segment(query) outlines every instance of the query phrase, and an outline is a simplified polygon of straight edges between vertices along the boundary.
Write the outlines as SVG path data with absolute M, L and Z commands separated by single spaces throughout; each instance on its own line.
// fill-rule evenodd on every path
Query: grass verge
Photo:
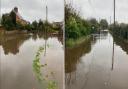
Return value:
M 86 40 L 87 40 L 92 36 L 90 35 L 86 36 L 83 36 L 77 39 L 68 39 L 65 41 L 66 47 L 67 48 L 71 48 L 78 45 L 82 43 Z

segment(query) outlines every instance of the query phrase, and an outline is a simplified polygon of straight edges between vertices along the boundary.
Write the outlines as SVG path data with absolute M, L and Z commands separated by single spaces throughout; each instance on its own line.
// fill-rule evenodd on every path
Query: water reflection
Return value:
M 17 54 L 19 51 L 19 47 L 23 44 L 25 40 L 29 39 L 31 37 L 28 35 L 23 34 L 21 35 L 17 34 L 13 34 L 10 36 L 6 35 L 2 36 L 1 44 L 3 48 L 5 54 L 8 55 L 8 53 Z
M 125 41 L 120 38 L 114 37 L 115 44 L 120 46 L 122 49 L 123 50 L 128 54 L 128 42 Z
M 66 48 L 65 51 L 65 63 L 66 61 L 65 65 L 66 73 L 68 73 L 72 72 L 76 70 L 77 62 L 79 62 L 81 56 L 82 56 L 90 52 L 91 48 L 91 38 L 88 38 L 88 39 L 84 41 L 84 42 L 77 46 L 73 48 Z
M 17 34 L 13 33 L 15 34 L 7 34 L 1 35 L 0 41 L 0 45 L 1 45 L 3 49 L 5 54 L 8 55 L 10 53 L 14 54 L 14 55 L 18 53 L 19 53 L 19 49 L 22 44 L 27 40 L 31 39 L 31 38 L 36 41 L 37 39 L 41 39 L 41 38 L 45 40 L 46 42 L 48 39 L 49 38 L 55 37 L 62 43 L 63 43 L 63 39 L 62 41 L 63 37 L 59 35 L 60 36 L 56 35 L 48 34 L 48 36 L 45 36 L 45 34 L 39 33 L 33 33 L 35 34 L 31 33 L 21 34 Z
M 41 86 L 37 80 L 37 76 L 35 74 L 36 72 L 32 71 L 35 69 L 33 68 L 34 62 L 34 58 L 36 54 L 36 53 L 40 46 L 44 46 L 46 41 L 50 46 L 49 48 L 45 49 L 44 49 L 46 53 L 45 57 L 43 52 L 41 55 L 41 57 L 40 64 L 47 64 L 44 69 L 40 68 L 40 72 L 42 73 L 42 76 L 39 77 L 46 76 L 51 72 L 55 73 L 54 74 L 54 76 L 52 75 L 48 76 L 48 80 L 52 81 L 51 80 L 56 82 L 57 84 L 58 89 L 62 89 L 63 85 L 63 67 L 64 53 L 63 49 L 62 40 L 60 40 L 60 36 L 62 38 L 62 34 L 61 36 L 56 35 L 52 34 L 47 34 L 47 37 L 43 34 L 39 32 L 40 33 L 30 33 L 16 34 L 10 33 L 12 34 L 3 33 L 0 39 L 0 53 L 1 57 L 0 64 L 0 88 L 3 89 L 44 89 L 45 85 Z M 59 68 L 55 68 L 57 64 Z M 40 65 L 42 66 L 44 65 Z
M 107 31 L 103 32 L 99 33 L 101 34 L 93 34 L 91 39 L 85 42 L 85 44 L 83 45 L 78 46 L 72 49 L 66 49 L 66 59 L 65 63 L 66 77 L 65 76 L 66 82 L 66 89 L 119 89 L 128 88 L 128 84 L 127 86 L 128 80 L 127 78 L 128 72 L 127 68 L 128 64 L 128 54 L 125 53 L 128 47 L 126 43 L 123 42 L 118 40 L 118 42 L 114 37 L 115 44 L 116 42 L 115 47 L 114 60 L 112 60 L 112 54 L 113 42 L 113 38 L 109 32 Z M 114 68 L 113 69 L 113 70 L 110 69 Z M 119 45 L 121 46 L 118 46 Z M 126 47 L 123 47 L 124 46 Z

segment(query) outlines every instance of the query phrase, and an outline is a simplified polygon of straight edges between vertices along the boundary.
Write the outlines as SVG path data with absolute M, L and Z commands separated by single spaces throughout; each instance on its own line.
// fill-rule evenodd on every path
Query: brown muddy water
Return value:
M 43 86 L 48 83 L 48 81 L 53 81 L 56 83 L 57 87 L 57 89 L 63 89 L 64 81 L 63 82 L 64 70 L 64 59 L 63 40 L 62 36 L 53 36 L 51 35 L 47 37 L 41 34 L 36 34 L 29 33 L 25 34 L 9 34 L 3 35 L 2 33 L 0 40 L 0 89 L 47 89 Z M 41 54 L 40 64 L 46 64 L 46 66 L 42 68 L 38 68 L 41 70 L 35 71 L 34 70 L 34 62 L 36 53 L 40 46 L 43 47 L 44 47 L 44 51 Z M 46 82 L 45 80 L 44 85 L 38 79 L 44 76 L 47 81 Z M 47 43 L 50 46 L 46 46 Z M 41 75 L 40 73 L 41 71 Z
M 112 60 L 113 50 L 113 39 L 112 35 L 108 32 L 103 32 L 100 34 L 98 34 L 92 37 L 84 42 L 78 46 L 73 48 L 67 48 L 65 52 L 65 70 L 66 74 L 65 78 L 66 82 L 66 89 L 128 89 L 128 43 L 122 42 L 124 41 L 117 39 L 119 38 L 114 37 L 114 49 L 115 47 L 114 54 L 114 60 Z

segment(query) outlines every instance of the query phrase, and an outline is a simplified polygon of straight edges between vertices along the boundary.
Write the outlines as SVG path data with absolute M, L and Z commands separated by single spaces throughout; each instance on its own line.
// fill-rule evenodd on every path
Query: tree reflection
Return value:
M 128 42 L 125 41 L 127 40 L 124 40 L 115 36 L 113 36 L 115 44 L 120 46 L 122 49 L 123 50 L 128 54 Z
M 86 39 L 84 42 L 73 48 L 66 48 L 65 51 L 65 69 L 66 77 L 65 75 L 66 83 L 69 84 L 70 84 L 72 77 L 75 77 L 76 80 L 76 71 L 75 73 L 77 65 L 77 64 L 80 60 L 80 56 L 81 57 L 86 54 L 90 52 L 91 50 L 91 39 L 93 38 L 88 38 L 90 39 Z
M 21 35 L 17 34 L 8 34 L 10 35 L 6 34 L 8 35 L 3 35 L 1 39 L 0 40 L 1 40 L 0 43 L 2 46 L 5 54 L 8 55 L 10 53 L 14 54 L 14 55 L 18 53 L 19 52 L 19 48 L 24 42 L 30 38 L 30 36 L 25 34 L 19 34 Z
M 66 48 L 65 51 L 65 65 L 66 73 L 69 73 L 75 71 L 76 69 L 77 62 L 79 61 L 81 56 L 85 55 L 85 54 L 90 52 L 91 50 L 91 38 L 88 39 L 84 41 L 84 42 L 73 48 Z
M 21 45 L 22 47 L 23 43 L 31 38 L 32 38 L 32 40 L 36 41 L 38 39 L 44 39 L 45 41 L 46 42 L 50 36 L 52 38 L 53 37 L 57 37 L 59 41 L 61 41 L 62 44 L 63 42 L 62 38 L 61 40 L 59 39 L 63 37 L 59 37 L 57 33 L 57 35 L 47 34 L 47 36 L 45 36 L 45 34 L 41 32 L 35 33 L 24 33 L 22 34 L 18 33 L 20 34 L 16 33 L 4 33 L 4 31 L 0 31 L 0 44 L 2 47 L 4 51 L 4 54 L 7 55 L 10 53 L 14 54 L 15 56 L 18 52 L 19 54 L 20 49 L 19 49 Z

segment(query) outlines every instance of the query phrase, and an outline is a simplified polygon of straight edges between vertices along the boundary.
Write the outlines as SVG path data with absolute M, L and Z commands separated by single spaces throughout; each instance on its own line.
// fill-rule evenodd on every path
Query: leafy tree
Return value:
M 122 23 L 120 23 L 120 24 L 116 22 L 115 27 L 114 24 L 111 24 L 109 27 L 109 28 L 112 33 L 112 34 L 125 40 L 128 40 L 128 24 Z
M 8 30 L 10 30 L 14 29 L 15 25 L 12 20 L 12 18 L 8 15 L 10 14 L 3 14 L 2 17 L 2 22 L 1 22 L 4 27 Z
M 101 19 L 100 22 L 100 26 L 102 30 L 103 28 L 103 30 L 108 28 L 108 23 L 106 19 Z
M 96 19 L 94 18 L 93 18 L 89 20 L 82 19 L 82 18 L 79 14 L 79 12 L 74 9 L 71 4 L 66 4 L 65 7 L 65 32 L 66 36 L 65 34 L 66 39 L 69 39 L 67 40 L 72 39 L 78 39 L 80 37 L 90 35 L 92 33 L 96 32 L 99 26 L 99 25 Z
M 32 24 L 32 28 L 33 30 L 37 30 L 38 25 L 37 21 L 33 21 Z
M 94 33 L 98 31 L 99 25 L 98 21 L 94 18 L 92 18 L 89 20 L 91 27 L 91 32 Z
M 66 23 L 66 31 L 65 31 L 68 38 L 78 39 L 76 38 L 80 37 L 80 30 L 79 29 L 76 21 L 75 18 L 71 17 L 70 16 L 69 21 L 70 22 Z
M 16 26 L 16 13 L 13 11 L 11 11 L 10 15 L 9 15 L 11 19 L 13 24 Z
M 38 29 L 40 30 L 44 30 L 45 28 L 43 21 L 40 19 L 38 25 Z

